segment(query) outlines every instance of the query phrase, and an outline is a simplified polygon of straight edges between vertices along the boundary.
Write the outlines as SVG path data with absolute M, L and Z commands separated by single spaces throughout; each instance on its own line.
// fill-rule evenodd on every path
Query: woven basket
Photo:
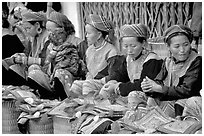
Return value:
M 51 117 L 47 118 L 49 119 L 43 120 L 40 118 L 30 119 L 29 122 L 29 133 L 32 134 L 53 134 L 53 121 Z
M 71 121 L 68 117 L 57 116 L 53 116 L 53 122 L 54 134 L 72 134 L 74 133 L 74 129 L 72 128 L 75 128 L 77 124 L 76 121 L 76 120 Z
M 15 104 L 15 100 L 3 100 L 2 103 L 2 133 L 5 134 L 20 134 L 20 132 L 18 128 L 17 121 L 18 116 L 19 118 L 20 113 L 21 112 L 17 110 Z

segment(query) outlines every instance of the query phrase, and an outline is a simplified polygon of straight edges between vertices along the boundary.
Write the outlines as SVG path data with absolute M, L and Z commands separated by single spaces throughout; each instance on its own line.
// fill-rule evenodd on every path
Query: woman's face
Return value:
M 35 37 L 38 33 L 37 34 L 37 29 L 40 27 L 36 25 L 36 22 L 33 26 L 31 23 L 27 22 L 23 22 L 23 25 L 28 35 L 32 36 L 30 37 Z
M 86 24 L 85 28 L 86 34 L 86 36 L 88 44 L 89 45 L 95 44 L 98 39 L 100 38 L 101 34 L 98 30 L 93 27 L 92 25 Z
M 138 42 L 136 37 L 123 37 L 122 40 L 122 47 L 126 54 L 133 58 L 137 57 L 141 52 L 143 48 L 142 48 L 144 43 L 142 43 Z
M 46 26 L 46 28 L 49 33 L 49 40 L 56 46 L 63 44 L 67 37 L 67 34 L 64 29 L 60 27 L 55 23 L 51 21 L 47 21 Z
M 170 40 L 170 42 L 169 49 L 173 57 L 178 61 L 185 61 L 188 57 L 190 53 L 191 47 L 191 45 L 188 38 L 184 35 L 179 35 L 172 37 Z

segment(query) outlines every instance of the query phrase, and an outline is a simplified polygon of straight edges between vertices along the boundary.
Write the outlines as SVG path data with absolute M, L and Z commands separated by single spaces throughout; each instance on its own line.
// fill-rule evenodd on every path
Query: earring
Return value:
M 42 33 L 42 28 L 38 28 L 37 31 L 38 34 Z

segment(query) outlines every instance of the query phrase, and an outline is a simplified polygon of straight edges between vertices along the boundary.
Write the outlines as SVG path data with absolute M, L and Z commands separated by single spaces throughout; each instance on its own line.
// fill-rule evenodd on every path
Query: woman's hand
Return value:
M 25 54 L 23 53 L 15 53 L 15 54 L 11 56 L 14 58 L 14 62 L 17 64 L 26 64 L 27 62 L 27 58 Z
M 162 88 L 162 86 L 157 84 L 156 82 L 147 77 L 145 78 L 144 78 L 141 84 L 141 87 L 144 92 L 154 92 L 163 93 Z
M 115 90 L 118 86 L 118 82 L 113 81 L 115 82 L 110 81 L 112 82 L 109 81 L 109 82 L 105 84 L 102 88 L 99 93 L 100 96 L 107 99 L 108 98 L 112 95 L 110 94 L 114 94 L 115 92 Z

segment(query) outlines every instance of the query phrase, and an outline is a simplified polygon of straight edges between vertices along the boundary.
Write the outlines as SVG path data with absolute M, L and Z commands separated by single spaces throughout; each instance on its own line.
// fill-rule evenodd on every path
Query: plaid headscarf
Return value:
M 164 41 L 166 42 L 173 37 L 179 35 L 179 34 L 183 34 L 187 36 L 190 42 L 191 43 L 193 39 L 193 34 L 191 30 L 191 29 L 186 26 L 182 25 L 174 25 L 170 27 L 164 32 L 164 38 L 165 36 Z
M 132 24 L 130 25 L 126 24 L 122 26 L 120 30 L 121 39 L 123 37 L 143 37 L 147 39 L 149 38 L 149 32 L 147 26 L 143 24 Z
M 109 20 L 108 20 L 104 17 L 99 15 L 93 14 L 91 14 L 87 17 L 86 22 L 86 23 L 91 25 L 97 29 L 103 31 L 108 32 L 114 28 L 113 23 Z
M 28 10 L 30 11 L 23 12 L 22 15 L 23 22 L 34 21 L 41 21 L 46 22 L 47 21 L 46 14 L 42 12 L 35 12 Z

